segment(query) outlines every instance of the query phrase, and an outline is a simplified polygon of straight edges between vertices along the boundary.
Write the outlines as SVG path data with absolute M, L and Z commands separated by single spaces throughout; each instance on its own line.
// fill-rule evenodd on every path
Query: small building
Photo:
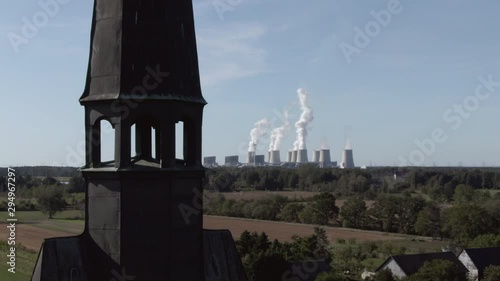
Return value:
M 207 156 L 209 157 L 204 157 L 204 162 L 203 166 L 208 167 L 215 167 L 217 166 L 216 157 L 214 156 Z
M 414 274 L 423 266 L 426 261 L 430 261 L 438 259 L 441 259 L 450 261 L 457 265 L 465 276 L 468 272 L 467 268 L 463 265 L 461 261 L 457 258 L 453 252 L 441 252 L 437 253 L 416 254 L 410 255 L 397 255 L 389 257 L 376 271 L 376 272 L 387 269 L 391 271 L 394 276 L 401 279 L 402 278 L 410 276 Z
M 500 247 L 494 247 L 492 248 L 472 248 L 464 249 L 458 257 L 458 258 L 464 265 L 469 271 L 468 276 L 469 280 L 478 281 L 482 279 L 485 270 L 488 266 L 493 265 L 495 266 L 500 265 Z
M 265 155 L 256 155 L 255 158 L 255 165 L 257 166 L 261 166 L 265 165 Z
M 239 166 L 240 164 L 239 160 L 239 156 L 235 155 L 233 156 L 226 156 L 225 159 L 225 166 Z

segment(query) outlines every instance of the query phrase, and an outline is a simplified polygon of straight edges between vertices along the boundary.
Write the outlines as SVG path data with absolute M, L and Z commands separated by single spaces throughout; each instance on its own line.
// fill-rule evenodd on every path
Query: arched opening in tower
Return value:
M 184 161 L 186 156 L 184 151 L 185 147 L 185 125 L 183 121 L 178 121 L 176 124 L 175 132 L 176 140 L 176 147 L 175 151 L 176 155 L 176 159 Z
M 114 162 L 115 156 L 115 130 L 110 122 L 106 119 L 101 119 L 99 124 L 100 128 L 100 148 L 101 162 L 104 164 L 109 164 Z

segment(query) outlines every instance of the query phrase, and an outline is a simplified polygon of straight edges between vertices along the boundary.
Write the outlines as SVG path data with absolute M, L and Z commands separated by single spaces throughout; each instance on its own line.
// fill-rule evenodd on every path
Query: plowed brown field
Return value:
M 291 241 L 292 235 L 304 236 L 311 235 L 314 230 L 314 225 L 309 225 L 279 222 L 264 221 L 214 216 L 204 216 L 204 229 L 229 229 L 236 240 L 243 231 L 247 230 L 251 232 L 255 231 L 259 233 L 264 232 L 268 235 L 271 240 L 277 239 L 280 241 Z M 79 234 L 83 229 L 83 225 L 67 224 L 66 227 L 60 222 L 45 221 L 35 224 L 21 224 L 17 225 L 16 234 L 16 240 L 30 249 L 38 251 L 42 243 L 45 238 L 60 237 L 70 236 Z M 359 241 L 401 240 L 408 236 L 371 231 L 367 231 L 343 228 L 325 227 L 329 239 L 333 242 L 339 239 L 355 239 Z M 7 237 L 6 228 L 2 227 L 0 233 L 0 237 Z

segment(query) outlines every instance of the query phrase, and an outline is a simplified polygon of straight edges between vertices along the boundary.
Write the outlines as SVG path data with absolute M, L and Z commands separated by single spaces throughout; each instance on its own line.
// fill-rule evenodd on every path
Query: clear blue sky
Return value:
M 314 115 L 306 145 L 311 152 L 327 141 L 334 160 L 339 160 L 344 143 L 344 127 L 352 126 L 352 144 L 356 165 L 392 165 L 400 163 L 400 156 L 406 159 L 413 153 L 413 162 L 420 164 L 417 156 L 425 155 L 423 165 L 484 165 L 500 165 L 500 88 L 498 83 L 486 87 L 479 86 L 480 99 L 474 96 L 480 77 L 500 82 L 500 39 L 498 35 L 500 2 L 492 0 L 478 1 L 419 1 L 401 0 L 399 5 L 392 0 L 361 1 L 237 0 L 195 0 L 195 17 L 203 94 L 208 102 L 204 115 L 203 156 L 216 155 L 221 164 L 225 155 L 239 154 L 243 160 L 254 122 L 266 117 L 281 125 L 276 113 L 291 105 L 292 126 L 299 116 L 297 88 L 306 88 Z M 93 0 L 58 0 L 66 3 L 30 38 L 19 44 L 17 54 L 12 45 L 12 33 L 22 35 L 23 16 L 30 21 L 43 10 L 36 0 L 3 1 L 0 5 L 0 125 L 0 165 L 81 165 L 83 160 L 79 152 L 83 136 L 83 108 L 77 103 L 84 87 L 89 50 L 89 35 Z M 430 137 L 436 128 L 442 129 L 434 150 L 426 155 L 414 142 Z M 295 135 L 294 131 L 283 141 L 281 157 L 293 146 Z M 369 42 L 354 42 L 357 28 L 369 32 Z M 375 23 L 372 11 L 377 12 L 391 13 L 391 19 L 382 16 L 381 23 Z M 348 44 L 357 50 L 347 60 L 341 49 Z M 453 105 L 469 102 L 461 116 Z M 266 136 L 258 148 L 263 155 L 269 141 Z

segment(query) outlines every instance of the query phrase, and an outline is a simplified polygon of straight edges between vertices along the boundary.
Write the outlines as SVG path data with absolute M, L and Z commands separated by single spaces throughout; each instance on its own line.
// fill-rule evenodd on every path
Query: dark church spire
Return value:
M 90 56 L 87 81 L 84 93 L 80 100 L 82 104 L 93 101 L 116 99 L 174 99 L 205 103 L 201 93 L 195 37 L 192 0 L 96 0 L 94 7 L 94 16 L 92 24 Z

